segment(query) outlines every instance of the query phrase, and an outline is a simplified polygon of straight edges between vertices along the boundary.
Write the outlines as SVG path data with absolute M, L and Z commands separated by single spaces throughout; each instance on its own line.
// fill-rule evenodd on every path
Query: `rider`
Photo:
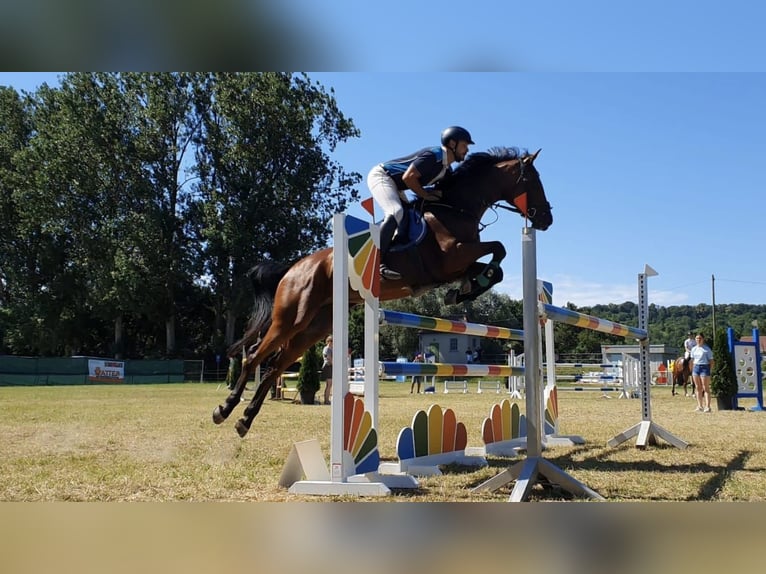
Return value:
M 693 331 L 689 331 L 687 335 L 687 339 L 685 340 L 683 345 L 684 349 L 684 362 L 683 366 L 686 367 L 688 361 L 691 357 L 691 353 L 692 349 L 696 346 L 695 336 Z
M 380 226 L 380 252 L 381 260 L 380 273 L 383 278 L 391 280 L 401 279 L 401 274 L 387 267 L 384 261 L 392 240 L 394 233 L 402 222 L 404 212 L 402 203 L 409 201 L 404 191 L 408 189 L 424 200 L 435 201 L 441 199 L 441 191 L 436 189 L 424 189 L 451 173 L 451 163 L 463 161 L 468 153 L 468 146 L 474 144 L 470 134 L 466 129 L 458 126 L 451 126 L 441 132 L 441 146 L 428 147 L 406 156 L 379 164 L 372 168 L 367 177 L 367 183 L 373 197 L 383 210 L 384 218 Z

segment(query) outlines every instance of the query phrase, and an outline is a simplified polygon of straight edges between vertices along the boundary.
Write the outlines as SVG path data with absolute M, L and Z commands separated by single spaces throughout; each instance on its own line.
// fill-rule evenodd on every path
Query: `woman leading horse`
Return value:
M 527 219 L 535 229 L 546 230 L 552 223 L 551 209 L 534 162 L 539 153 L 523 154 L 514 148 L 494 148 L 488 152 L 471 154 L 443 187 L 441 201 L 425 203 L 422 212 L 429 231 L 419 244 L 401 252 L 389 252 L 388 259 L 402 275 L 398 280 L 382 279 L 380 287 L 380 301 L 392 300 L 416 295 L 440 285 L 459 281 L 462 285 L 448 294 L 450 304 L 474 299 L 503 279 L 500 264 L 507 252 L 500 241 L 484 242 L 480 240 L 481 219 L 487 209 L 501 207 L 515 211 Z M 255 291 L 254 310 L 243 338 L 229 348 L 229 357 L 236 356 L 245 348 L 246 359 L 239 379 L 224 403 L 215 408 L 212 418 L 216 424 L 222 423 L 239 403 L 247 381 L 253 374 L 257 366 L 261 365 L 261 383 L 234 428 L 242 438 L 246 435 L 273 382 L 311 346 L 331 332 L 333 292 L 332 263 L 333 251 L 329 247 L 304 257 L 291 266 L 273 263 L 259 264 L 250 271 Z M 351 289 L 349 296 L 351 306 L 363 302 L 358 294 Z M 492 259 L 486 263 L 478 260 L 490 254 Z

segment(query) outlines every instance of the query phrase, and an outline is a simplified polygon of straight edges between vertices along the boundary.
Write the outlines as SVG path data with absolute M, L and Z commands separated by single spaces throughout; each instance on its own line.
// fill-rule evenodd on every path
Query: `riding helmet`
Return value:
M 442 145 L 446 146 L 449 140 L 461 141 L 465 141 L 474 146 L 470 133 L 464 128 L 457 126 L 450 126 L 442 131 L 441 136 L 441 141 Z

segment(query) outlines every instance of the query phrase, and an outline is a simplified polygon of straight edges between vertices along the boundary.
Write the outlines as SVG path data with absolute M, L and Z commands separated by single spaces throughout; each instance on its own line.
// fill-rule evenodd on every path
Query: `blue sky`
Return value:
M 766 75 L 753 73 L 313 73 L 309 75 L 334 91 L 340 108 L 361 130 L 361 138 L 339 145 L 334 157 L 347 169 L 365 174 L 372 165 L 438 142 L 440 130 L 453 123 L 469 128 L 476 143 L 472 152 L 495 146 L 513 146 L 542 151 L 536 163 L 554 210 L 554 226 L 538 235 L 538 275 L 554 284 L 554 304 L 620 303 L 637 300 L 637 275 L 647 263 L 660 274 L 649 279 L 649 301 L 662 306 L 711 303 L 711 275 L 715 274 L 715 303 L 766 304 L 766 269 L 759 259 L 763 252 L 766 175 L 763 168 L 766 149 Z M 520 231 L 524 219 L 507 211 L 481 234 L 484 240 L 502 240 L 506 246 L 505 279 L 498 289 L 517 299 L 521 297 Z M 43 81 L 56 85 L 56 74 L 0 74 L 0 84 L 31 91 Z M 350 214 L 366 217 L 360 206 L 352 206 Z M 362 198 L 370 197 L 365 185 L 361 185 Z M 493 214 L 488 212 L 485 223 L 493 222 Z
M 305 35 L 319 39 L 326 58 L 331 58 L 335 70 L 472 71 L 763 71 L 765 67 L 763 27 L 766 5 L 750 0 L 645 0 L 641 2 L 623 2 L 612 0 L 540 0 L 536 2 L 515 0 L 442 0 L 436 4 L 406 0 L 388 0 L 384 2 L 288 0 L 276 7 L 285 20 L 304 30 Z

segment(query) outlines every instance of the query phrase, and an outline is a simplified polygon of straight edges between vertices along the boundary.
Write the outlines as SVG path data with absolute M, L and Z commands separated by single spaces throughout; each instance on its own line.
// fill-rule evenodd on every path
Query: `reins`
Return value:
M 521 213 L 517 208 L 500 204 L 499 202 L 487 206 L 481 211 L 485 214 L 488 209 L 495 213 L 495 218 L 492 222 L 484 224 L 481 220 L 481 216 L 478 216 L 462 208 L 450 204 L 435 202 L 428 202 L 427 206 L 429 209 L 435 207 L 447 208 L 464 216 L 476 222 L 479 233 L 499 220 L 499 216 L 496 211 L 496 208 L 501 208 Z M 426 212 L 426 205 L 423 199 L 417 202 L 421 204 L 420 210 L 421 214 Z
M 452 204 L 440 202 L 427 202 L 423 199 L 419 199 L 415 203 L 420 205 L 416 207 L 423 215 L 426 211 L 426 206 L 428 209 L 437 208 L 446 208 L 458 213 L 476 222 L 479 233 L 499 220 L 498 208 L 504 209 L 521 215 L 528 219 L 534 212 L 534 208 L 528 209 L 528 213 L 524 214 L 519 208 L 514 205 L 505 205 L 499 200 L 493 203 L 481 204 L 481 215 L 477 215 L 467 210 Z M 517 164 L 519 167 L 519 175 L 514 185 L 517 186 L 524 181 L 525 175 L 524 162 L 519 158 Z M 495 213 L 495 220 L 489 223 L 482 223 L 481 219 L 488 209 Z

